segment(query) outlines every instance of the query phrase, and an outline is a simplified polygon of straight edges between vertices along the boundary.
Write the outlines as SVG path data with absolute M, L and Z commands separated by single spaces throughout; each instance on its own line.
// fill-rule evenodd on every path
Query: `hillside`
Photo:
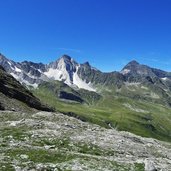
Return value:
M 65 84 L 65 89 L 58 86 L 56 86 L 60 84 L 57 82 L 51 82 L 45 83 L 39 85 L 38 89 L 33 90 L 33 93 L 38 97 L 44 102 L 46 102 L 51 106 L 57 109 L 56 110 L 66 114 L 72 116 L 76 117 L 84 121 L 92 122 L 108 128 L 115 128 L 121 130 L 132 132 L 139 135 L 147 137 L 151 137 L 167 141 L 171 141 L 171 111 L 170 107 L 140 99 L 139 100 L 131 98 L 116 94 L 114 91 L 103 91 L 100 95 L 93 93 L 86 102 L 86 100 L 83 94 L 80 94 L 80 90 L 74 90 Z M 57 92 L 60 92 L 61 90 L 68 93 L 68 90 L 71 94 L 75 93 L 78 97 L 82 98 L 82 102 L 74 101 L 76 100 L 61 99 Z M 53 87 L 55 84 L 55 88 Z
M 160 171 L 158 170 L 171 171 L 171 145 L 168 143 L 158 141 L 151 138 L 143 138 L 127 132 L 119 132 L 114 129 L 106 129 L 96 125 L 78 120 L 74 118 L 66 116 L 60 113 L 40 112 L 31 114 L 18 112 L 0 112 L 0 167 L 2 171 L 37 170 L 60 170 L 65 171 L 69 170 L 74 171 L 80 170 L 89 171 L 99 171 L 106 170 L 111 171 L 115 170 L 122 171 Z
M 39 99 L 36 97 L 28 90 L 24 87 L 16 80 L 10 75 L 0 66 L 0 106 L 1 110 L 5 110 L 24 111 L 32 110 L 30 109 L 32 108 L 40 110 L 50 111 L 53 110 L 49 108 L 41 103 Z

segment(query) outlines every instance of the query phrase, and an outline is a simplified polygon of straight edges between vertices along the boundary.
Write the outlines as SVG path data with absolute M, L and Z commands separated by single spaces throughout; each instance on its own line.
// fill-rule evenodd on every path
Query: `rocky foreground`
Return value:
M 167 171 L 171 170 L 171 144 L 148 138 L 143 138 L 127 132 L 119 132 L 114 129 L 106 129 L 96 125 L 80 121 L 80 120 L 57 113 L 43 112 L 39 112 L 31 115 L 26 113 L 10 112 L 5 111 L 0 113 L 0 171 L 25 171 L 29 170 L 32 171 L 36 170 L 41 171 L 58 171 L 65 170 L 82 171 L 80 170 L 99 171 L 147 171 Z

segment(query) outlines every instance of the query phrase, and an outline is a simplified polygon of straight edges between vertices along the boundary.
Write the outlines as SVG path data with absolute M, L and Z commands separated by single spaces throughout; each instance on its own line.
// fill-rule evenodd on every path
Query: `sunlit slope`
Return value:
M 127 86 L 122 87 L 119 91 L 115 88 L 112 90 L 108 91 L 105 89 L 100 91 L 100 95 L 96 94 L 98 93 L 81 90 L 75 90 L 59 82 L 51 83 L 45 83 L 40 85 L 38 89 L 34 90 L 34 94 L 38 97 L 43 101 L 54 107 L 59 111 L 86 121 L 92 122 L 107 127 L 112 127 L 121 130 L 129 131 L 142 136 L 149 137 L 153 137 L 162 140 L 171 141 L 171 110 L 168 106 L 163 104 L 163 100 L 161 103 L 159 100 L 152 97 L 150 98 L 151 94 L 148 95 L 147 98 L 136 98 L 136 96 L 131 96 L 128 94 L 132 91 L 126 91 Z M 61 91 L 72 94 L 78 98 L 82 99 L 82 102 L 72 99 L 72 100 L 60 98 L 59 94 Z M 140 94 L 146 91 L 138 92 L 142 90 L 134 85 L 128 89 L 137 88 L 136 92 Z M 148 92 L 152 92 L 147 89 L 146 94 Z

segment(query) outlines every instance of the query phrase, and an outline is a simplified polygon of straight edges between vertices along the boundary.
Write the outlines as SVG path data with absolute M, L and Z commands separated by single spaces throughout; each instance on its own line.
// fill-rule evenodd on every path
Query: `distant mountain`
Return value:
M 19 63 L 8 59 L 1 54 L 0 57 L 0 65 L 2 65 L 8 73 L 9 73 L 21 83 L 28 86 L 32 86 L 36 88 L 44 82 L 50 82 L 54 80 L 61 81 L 69 86 L 74 89 L 84 89 L 89 91 L 93 91 L 98 93 L 105 89 L 110 89 L 115 90 L 117 94 L 128 97 L 149 100 L 154 102 L 158 102 L 164 104 L 171 105 L 171 73 L 140 64 L 136 61 L 132 61 L 127 64 L 120 72 L 114 72 L 104 73 L 97 69 L 93 67 L 87 62 L 83 64 L 78 63 L 68 55 L 64 55 L 57 60 L 48 64 L 36 63 L 26 61 Z M 137 89 L 133 91 L 130 89 L 136 89 Z
M 32 110 L 28 108 L 32 108 L 40 110 L 51 111 L 53 110 L 49 108 L 41 103 L 39 99 L 33 95 L 30 91 L 25 88 L 16 80 L 10 75 L 6 72 L 2 66 L 0 66 L 0 109 L 3 110 L 10 110 L 21 111 L 25 111 Z
M 138 76 L 145 77 L 147 76 L 152 77 L 157 77 L 164 80 L 167 79 L 171 79 L 171 73 L 157 69 L 149 67 L 149 66 L 139 64 L 137 61 L 132 61 L 130 62 L 123 68 L 121 72 L 123 75 L 130 76 L 134 76 L 134 77 Z

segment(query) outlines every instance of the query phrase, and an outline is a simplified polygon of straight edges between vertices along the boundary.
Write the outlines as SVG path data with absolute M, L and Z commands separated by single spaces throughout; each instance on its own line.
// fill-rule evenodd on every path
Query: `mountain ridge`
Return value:
M 84 89 L 89 91 L 93 91 L 99 93 L 104 89 L 115 89 L 118 94 L 130 97 L 132 98 L 151 99 L 151 101 L 166 103 L 170 106 L 171 104 L 171 73 L 154 68 L 148 67 L 150 66 L 139 64 L 136 60 L 131 61 L 126 65 L 123 68 L 120 72 L 116 71 L 105 73 L 93 67 L 87 62 L 81 64 L 77 63 L 74 59 L 67 55 L 64 55 L 55 61 L 48 64 L 30 62 L 26 61 L 20 62 L 22 63 L 12 61 L 5 57 L 6 56 L 0 55 L 0 65 L 2 65 L 8 73 L 9 73 L 21 83 L 27 86 L 31 86 L 36 88 L 44 82 L 49 82 L 57 80 L 63 82 L 69 86 L 74 89 Z M 129 86 L 134 86 L 134 90 L 136 85 L 138 86 L 133 93 Z M 140 87 L 146 87 L 144 89 Z

